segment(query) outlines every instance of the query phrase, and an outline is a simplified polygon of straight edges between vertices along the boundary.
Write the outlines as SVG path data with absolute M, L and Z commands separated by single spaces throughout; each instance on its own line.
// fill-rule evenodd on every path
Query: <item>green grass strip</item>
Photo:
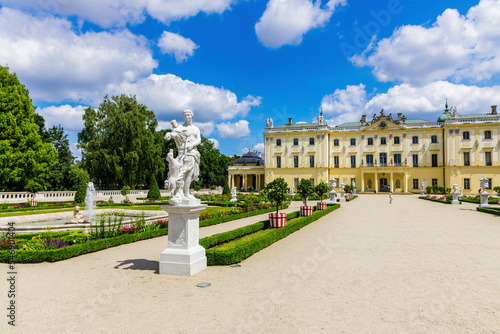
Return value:
M 500 208 L 490 208 L 480 207 L 476 207 L 476 210 L 482 212 L 490 214 L 499 215 L 500 215 Z

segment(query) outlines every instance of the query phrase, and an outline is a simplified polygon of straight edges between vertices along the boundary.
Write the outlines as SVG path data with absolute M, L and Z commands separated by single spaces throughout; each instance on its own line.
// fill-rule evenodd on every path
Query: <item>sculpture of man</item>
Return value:
M 195 199 L 195 197 L 190 194 L 189 189 L 192 181 L 197 181 L 199 173 L 200 154 L 197 149 L 197 146 L 201 144 L 201 137 L 199 129 L 191 123 L 194 115 L 192 109 L 187 109 L 183 111 L 183 116 L 185 120 L 185 124 L 175 126 L 172 132 L 167 132 L 165 136 L 166 140 L 174 139 L 178 150 L 178 155 L 175 160 L 182 164 L 181 170 L 178 176 L 179 179 L 183 180 L 183 186 L 180 192 L 178 190 L 174 196 L 174 202 L 183 199 Z M 172 120 L 172 125 L 176 125 Z

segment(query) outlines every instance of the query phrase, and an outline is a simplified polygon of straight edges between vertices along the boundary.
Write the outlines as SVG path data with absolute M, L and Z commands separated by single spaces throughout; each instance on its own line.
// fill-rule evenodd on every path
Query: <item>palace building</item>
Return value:
M 314 184 L 336 178 L 338 188 L 341 183 L 355 185 L 357 191 L 386 191 L 420 193 L 422 181 L 425 187 L 435 185 L 451 188 L 454 183 L 463 189 L 463 194 L 477 194 L 480 187 L 479 180 L 484 176 L 490 180 L 488 189 L 500 185 L 499 143 L 500 139 L 500 118 L 494 105 L 488 114 L 457 115 L 456 108 L 449 109 L 447 104 L 443 113 L 435 123 L 421 119 L 408 119 L 400 113 L 395 117 L 382 111 L 369 121 L 364 114 L 359 122 L 345 123 L 338 126 L 327 126 L 321 113 L 317 122 L 312 123 L 293 123 L 291 117 L 288 123 L 274 127 L 272 119 L 268 119 L 264 133 L 265 161 L 244 161 L 252 158 L 245 155 L 229 166 L 230 186 L 246 189 L 251 185 L 257 190 L 276 178 L 283 177 L 291 187 L 295 187 L 301 178 L 311 179 Z

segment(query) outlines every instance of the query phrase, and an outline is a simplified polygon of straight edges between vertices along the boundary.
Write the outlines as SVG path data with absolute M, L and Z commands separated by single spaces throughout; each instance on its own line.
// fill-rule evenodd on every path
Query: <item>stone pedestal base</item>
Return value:
M 328 203 L 332 204 L 336 204 L 336 197 L 337 193 L 336 192 L 332 190 L 329 194 L 330 196 L 330 202 Z
M 339 202 L 346 202 L 345 193 L 344 191 L 341 191 Z
M 162 209 L 169 213 L 168 248 L 161 253 L 161 258 L 159 268 L 159 273 L 163 274 L 191 276 L 207 268 L 207 260 L 205 254 L 205 249 L 199 245 L 199 213 L 207 207 L 201 204 L 188 206 L 162 206 Z
M 479 207 L 489 208 L 490 206 L 488 202 L 488 195 L 490 194 L 481 194 L 480 197 L 480 203 Z
M 460 203 L 458 199 L 458 195 L 457 193 L 453 193 L 452 196 L 452 200 L 451 204 L 456 205 L 456 204 L 460 204 Z

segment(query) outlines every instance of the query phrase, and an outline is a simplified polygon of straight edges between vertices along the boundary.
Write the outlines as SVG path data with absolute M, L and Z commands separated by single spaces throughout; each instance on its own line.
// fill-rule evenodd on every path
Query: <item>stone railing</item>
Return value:
M 50 202 L 69 201 L 73 201 L 75 196 L 76 191 L 46 191 L 33 194 L 28 192 L 0 192 L 0 203 L 22 203 L 33 200 L 40 202 Z M 97 201 L 101 200 L 105 201 L 112 199 L 116 202 L 120 202 L 126 198 L 121 194 L 120 190 L 97 190 L 93 199 Z M 133 199 L 147 196 L 148 190 L 131 190 L 127 197 Z M 165 197 L 171 195 L 166 189 L 160 189 L 161 196 Z

